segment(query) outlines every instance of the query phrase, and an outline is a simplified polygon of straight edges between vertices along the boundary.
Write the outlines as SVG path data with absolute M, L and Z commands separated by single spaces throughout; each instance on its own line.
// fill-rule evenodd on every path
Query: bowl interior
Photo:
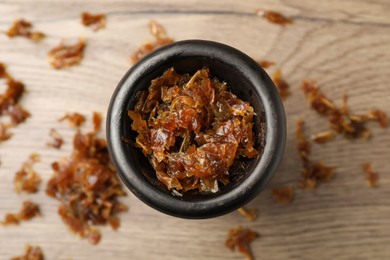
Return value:
M 225 81 L 229 87 L 230 91 L 244 101 L 249 101 L 256 114 L 253 128 L 255 140 L 255 147 L 261 151 L 265 145 L 266 123 L 264 109 L 261 99 L 257 90 L 244 75 L 244 72 L 228 64 L 212 58 L 195 56 L 187 56 L 167 61 L 162 65 L 153 68 L 149 73 L 142 75 L 134 86 L 130 89 L 128 94 L 129 98 L 126 109 L 123 112 L 121 126 L 122 136 L 129 140 L 134 141 L 138 133 L 131 130 L 131 120 L 127 115 L 127 110 L 133 109 L 135 102 L 135 94 L 140 90 L 144 90 L 148 88 L 152 80 L 162 75 L 164 71 L 172 67 L 180 74 L 188 73 L 192 75 L 198 70 L 204 67 L 209 67 L 212 77 L 216 77 L 221 81 Z M 230 176 L 230 182 L 227 186 L 220 185 L 220 190 L 216 193 L 211 193 L 200 192 L 196 190 L 185 192 L 182 197 L 175 198 L 186 201 L 198 201 L 211 198 L 226 193 L 239 186 L 242 181 L 252 173 L 255 166 L 260 159 L 261 154 L 253 159 L 242 158 L 236 161 L 229 170 Z M 128 155 L 135 164 L 139 171 L 132 173 L 140 175 L 157 189 L 164 193 L 170 194 L 171 193 L 162 183 L 157 180 L 155 172 L 148 160 L 138 148 L 128 143 L 125 148 Z

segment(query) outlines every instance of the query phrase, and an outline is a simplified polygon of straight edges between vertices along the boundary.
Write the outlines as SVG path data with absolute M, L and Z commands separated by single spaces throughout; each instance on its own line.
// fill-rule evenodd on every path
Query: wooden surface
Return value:
M 390 2 L 386 0 L 329 0 L 325 1 L 295 0 L 164 1 L 145 0 L 133 1 L 40 0 L 0 0 L 0 30 L 5 31 L 15 18 L 24 18 L 32 21 L 37 29 L 49 35 L 43 42 L 36 44 L 21 38 L 11 40 L 0 34 L 0 61 L 6 63 L 11 74 L 26 84 L 28 92 L 21 102 L 33 115 L 26 123 L 13 130 L 14 136 L 10 141 L 0 144 L 0 215 L 18 210 L 22 201 L 28 198 L 41 204 L 43 216 L 17 226 L 0 228 L 0 260 L 23 253 L 25 243 L 40 244 L 48 259 L 216 259 L 242 259 L 241 254 L 229 252 L 224 246 L 227 230 L 240 224 L 258 231 L 261 237 L 251 245 L 256 259 L 390 259 L 390 140 L 389 129 L 382 129 L 370 123 L 374 136 L 371 141 L 347 141 L 339 137 L 325 145 L 314 145 L 312 156 L 338 168 L 335 179 L 312 192 L 298 189 L 293 204 L 288 206 L 275 205 L 270 188 L 288 185 L 295 186 L 299 178 L 301 167 L 295 148 L 295 122 L 299 115 L 306 119 L 308 134 L 326 128 L 326 120 L 309 109 L 299 88 L 302 79 L 310 78 L 318 82 L 322 90 L 336 101 L 340 101 L 343 93 L 348 92 L 352 111 L 363 112 L 375 105 L 390 114 L 390 89 L 388 80 L 390 69 Z M 259 208 L 260 216 L 256 222 L 250 222 L 235 212 L 215 219 L 195 221 L 178 219 L 161 214 L 142 203 L 131 194 L 125 200 L 131 210 L 121 216 L 122 225 L 117 232 L 103 227 L 103 239 L 99 245 L 93 246 L 69 232 L 57 214 L 57 201 L 47 197 L 43 189 L 36 195 L 17 195 L 13 190 L 13 176 L 31 152 L 39 152 L 44 160 L 35 166 L 46 183 L 51 175 L 50 163 L 69 153 L 72 130 L 65 124 L 55 121 L 66 112 L 77 111 L 90 115 L 94 111 L 105 113 L 111 94 L 119 80 L 129 67 L 129 56 L 139 44 L 150 38 L 146 24 L 151 17 L 165 25 L 170 35 L 177 40 L 195 38 L 215 40 L 234 46 L 255 58 L 265 58 L 276 62 L 291 85 L 293 94 L 285 103 L 288 120 L 288 138 L 284 160 L 268 188 L 248 206 Z M 84 36 L 88 42 L 84 60 L 80 66 L 58 71 L 51 69 L 47 61 L 47 51 L 63 38 L 73 40 Z M 96 33 L 80 25 L 79 18 L 82 11 L 107 13 L 108 19 L 107 28 Z M 294 25 L 283 27 L 272 24 L 254 15 L 255 8 L 266 8 L 282 12 L 295 18 Z M 364 161 L 371 161 L 380 175 L 380 186 L 375 189 L 367 188 L 361 168 Z M 61 151 L 46 148 L 50 127 L 56 127 L 68 141 Z

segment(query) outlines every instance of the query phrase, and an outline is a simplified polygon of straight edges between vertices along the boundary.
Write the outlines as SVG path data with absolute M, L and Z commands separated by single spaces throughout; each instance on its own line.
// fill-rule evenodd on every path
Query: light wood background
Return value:
M 8 259 L 23 252 L 26 243 L 39 244 L 43 249 L 47 259 L 236 259 L 242 259 L 241 254 L 229 252 L 224 245 L 227 230 L 240 224 L 258 231 L 261 237 L 252 244 L 254 256 L 259 259 L 390 259 L 390 129 L 382 129 L 370 123 L 374 136 L 371 141 L 347 141 L 339 137 L 327 145 L 313 145 L 313 157 L 338 168 L 335 179 L 312 192 L 297 190 L 293 205 L 275 205 L 270 191 L 272 187 L 296 185 L 300 174 L 300 163 L 295 148 L 295 121 L 301 114 L 307 121 L 307 134 L 326 128 L 326 120 L 309 109 L 299 88 L 301 80 L 308 78 L 317 81 L 323 91 L 336 101 L 340 101 L 343 93 L 348 91 L 352 111 L 363 112 L 375 106 L 390 114 L 390 2 L 386 0 L 331 0 L 323 1 L 301 0 L 235 0 L 217 1 L 95 0 L 0 0 L 0 30 L 5 31 L 15 18 L 24 18 L 32 21 L 36 29 L 49 35 L 41 43 L 35 44 L 23 38 L 9 39 L 0 33 L 0 62 L 6 63 L 12 76 L 26 83 L 28 92 L 21 102 L 33 115 L 26 123 L 13 130 L 14 135 L 11 140 L 0 144 L 0 215 L 18 210 L 22 201 L 28 198 L 41 204 L 43 216 L 20 225 L 0 228 L 0 259 Z M 285 103 L 288 120 L 288 137 L 284 161 L 268 188 L 248 206 L 259 208 L 260 216 L 256 222 L 250 222 L 235 212 L 218 218 L 206 220 L 183 220 L 164 215 L 146 206 L 130 194 L 125 200 L 131 210 L 121 216 L 122 225 L 117 232 L 104 227 L 101 244 L 94 246 L 70 233 L 57 214 L 57 201 L 47 197 L 44 192 L 45 183 L 51 175 L 50 163 L 68 154 L 73 130 L 56 120 L 66 112 L 77 111 L 90 115 L 94 111 L 105 113 L 111 95 L 117 83 L 129 67 L 129 56 L 139 44 L 150 38 L 146 23 L 152 18 L 165 25 L 169 34 L 177 40 L 196 38 L 213 40 L 231 45 L 258 59 L 268 59 L 276 62 L 291 85 L 293 94 Z M 62 39 L 74 40 L 81 36 L 88 39 L 85 57 L 80 66 L 58 71 L 51 69 L 47 61 L 47 52 Z M 17 195 L 13 190 L 13 176 L 31 152 L 39 152 L 44 160 L 35 166 L 45 181 L 37 195 Z M 79 24 L 81 11 L 104 12 L 109 17 L 106 29 L 95 33 Z M 295 18 L 294 25 L 283 27 L 272 24 L 254 15 L 255 8 L 273 9 Z M 380 175 L 380 186 L 374 189 L 367 187 L 360 164 L 370 160 Z M 48 132 L 54 126 L 68 141 L 60 151 L 47 148 Z

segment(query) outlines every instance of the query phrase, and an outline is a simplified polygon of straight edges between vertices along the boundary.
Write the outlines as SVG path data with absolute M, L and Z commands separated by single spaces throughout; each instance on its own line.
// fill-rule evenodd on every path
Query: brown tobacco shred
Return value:
M 18 81 L 16 81 L 11 78 L 7 80 L 7 87 L 5 91 L 0 97 L 0 115 L 7 114 L 9 113 L 9 109 L 13 106 L 16 105 L 22 96 L 25 90 L 25 88 L 24 84 Z
M 318 183 L 330 181 L 333 177 L 335 168 L 333 167 L 329 167 L 325 165 L 321 162 L 315 162 L 305 166 L 303 171 L 302 174 L 303 179 L 300 182 L 300 187 L 303 188 L 313 189 L 317 187 Z
M 338 133 L 332 130 L 328 130 L 326 131 L 325 131 L 318 133 L 314 135 L 312 135 L 311 139 L 316 142 L 319 143 L 325 143 L 333 139 L 337 134 Z
M 293 22 L 294 21 L 290 18 L 288 18 L 281 14 L 277 12 L 261 9 L 257 9 L 256 11 L 256 15 L 260 16 L 268 20 L 269 22 L 277 24 L 284 26 L 285 25 L 292 24 Z
M 58 131 L 55 129 L 53 127 L 50 131 L 50 136 L 54 139 L 46 144 L 49 146 L 58 149 L 60 149 L 64 142 L 63 138 L 62 137 Z
M 6 66 L 2 63 L 0 63 L 0 79 L 3 78 L 8 78 L 10 77 L 6 70 Z
M 11 138 L 12 134 L 8 132 L 9 127 L 8 125 L 1 123 L 0 124 L 0 144 L 3 141 L 5 141 Z
M 379 109 L 374 109 L 366 114 L 366 117 L 368 120 L 377 121 L 382 128 L 387 128 L 389 125 L 389 119 L 386 113 L 383 111 Z
M 42 249 L 38 246 L 35 246 L 27 245 L 25 251 L 24 255 L 22 256 L 14 257 L 10 259 L 12 260 L 44 260 L 44 257 Z
M 100 131 L 101 126 L 102 118 L 101 114 L 96 112 L 93 112 L 93 117 L 92 119 L 94 127 L 94 131 L 96 132 Z
M 282 99 L 284 100 L 291 94 L 289 90 L 290 86 L 289 85 L 283 78 L 280 70 L 278 68 L 274 73 L 272 78 L 275 85 Z
M 318 88 L 316 84 L 311 81 L 307 80 L 303 82 L 302 89 L 306 97 L 310 103 L 312 108 L 318 112 L 320 114 L 325 115 L 329 115 L 338 110 L 332 101 L 327 98 Z
M 256 208 L 248 209 L 247 209 L 243 207 L 242 207 L 237 210 L 242 216 L 243 216 L 250 221 L 255 221 L 257 217 L 257 210 Z
M 366 179 L 367 183 L 370 187 L 377 187 L 378 185 L 379 176 L 374 170 L 371 164 L 372 163 L 364 163 L 362 166 L 362 168 L 366 175 Z
M 227 84 L 211 77 L 208 68 L 200 69 L 192 76 L 186 74 L 180 75 L 171 67 L 161 77 L 153 80 L 147 91 L 141 91 L 137 93 L 137 99 L 134 109 L 127 112 L 132 120 L 132 130 L 138 133 L 135 142 L 135 146 L 141 149 L 152 165 L 156 172 L 157 178 L 170 190 L 175 193 L 196 189 L 209 192 L 217 192 L 221 184 L 226 185 L 229 181 L 229 168 L 239 157 L 253 158 L 260 154 L 254 147 L 253 124 L 254 110 L 250 104 L 241 100 L 227 89 Z
M 53 176 L 48 182 L 46 190 L 47 195 L 60 201 L 60 205 L 58 211 L 64 223 L 69 226 L 70 230 L 87 239 L 92 244 L 96 244 L 100 241 L 101 237 L 100 231 L 94 227 L 98 225 L 110 224 L 115 229 L 119 227 L 119 219 L 115 216 L 119 213 L 127 210 L 127 206 L 119 202 L 118 198 L 126 195 L 117 176 L 113 165 L 110 160 L 107 147 L 106 141 L 98 137 L 95 131 L 84 134 L 78 129 L 73 140 L 73 151 L 70 156 L 52 164 L 52 168 L 54 172 Z
M 30 117 L 30 113 L 23 108 L 19 103 L 19 102 L 25 91 L 25 87 L 23 83 L 13 79 L 12 76 L 7 73 L 6 66 L 0 62 L 0 78 L 6 79 L 6 88 L 4 93 L 0 94 L 0 116 L 10 116 L 11 124 L 0 123 L 0 142 L 7 140 L 11 137 L 11 134 L 8 132 L 9 128 L 14 127 L 23 122 L 29 117 Z
M 25 37 L 34 41 L 38 41 L 42 40 L 45 36 L 42 32 L 32 32 L 32 24 L 25 20 L 21 19 L 15 21 L 6 33 L 10 38 L 17 37 L 15 36 L 20 36 Z
M 31 116 L 31 114 L 21 106 L 19 105 L 9 106 L 7 113 L 11 118 L 11 121 L 12 125 L 16 126 L 17 125 L 24 122 L 25 120 Z
M 258 61 L 258 63 L 262 68 L 266 69 L 270 67 L 275 64 L 275 62 L 267 60 L 260 60 L 262 61 Z
M 78 65 L 81 61 L 82 60 L 86 44 L 85 43 L 84 39 L 80 39 L 79 42 L 73 45 L 66 45 L 62 42 L 56 47 L 49 51 L 48 55 L 49 59 L 49 62 L 53 68 L 58 69 L 71 66 Z
M 298 152 L 300 157 L 303 162 L 308 162 L 309 160 L 309 156 L 311 147 L 310 144 L 306 138 L 304 132 L 303 128 L 304 126 L 304 122 L 302 118 L 299 118 L 297 122 L 296 138 L 298 143 L 297 142 L 297 146 Z
M 155 39 L 153 40 L 155 41 L 149 41 L 140 46 L 136 51 L 131 57 L 131 63 L 135 63 L 146 55 L 155 50 L 163 46 L 174 42 L 174 40 L 168 36 L 166 31 L 165 28 L 154 20 L 150 20 L 149 23 L 149 28 L 150 32 Z
M 81 21 L 84 26 L 90 27 L 93 31 L 97 31 L 101 29 L 105 28 L 107 20 L 106 21 L 106 16 L 103 14 L 98 14 L 94 15 L 90 13 L 86 12 L 83 12 L 81 15 Z
M 281 204 L 291 204 L 294 198 L 294 189 L 291 187 L 283 187 L 279 188 L 276 188 L 272 189 L 272 192 L 275 202 Z
M 22 207 L 18 213 L 10 213 L 6 214 L 4 221 L 0 221 L 1 226 L 2 225 L 17 225 L 22 221 L 26 221 L 31 219 L 39 215 L 40 215 L 40 210 L 38 206 L 38 205 L 33 202 L 29 201 L 24 201 Z
M 16 173 L 14 180 L 15 191 L 18 193 L 24 191 L 28 193 L 36 193 L 38 190 L 39 186 L 41 182 L 41 178 L 37 172 L 33 169 L 33 165 L 38 162 L 40 161 L 40 156 L 37 154 L 31 154 L 28 161 L 23 164 L 21 169 Z
M 228 249 L 232 251 L 236 248 L 237 248 L 239 252 L 245 256 L 249 260 L 253 259 L 250 248 L 250 243 L 254 241 L 258 236 L 259 235 L 255 232 L 249 229 L 241 228 L 243 227 L 239 226 L 237 228 L 229 230 L 227 240 L 226 238 L 225 244 Z
M 298 152 L 301 158 L 303 165 L 302 178 L 299 184 L 300 187 L 303 188 L 313 189 L 317 187 L 318 183 L 330 181 L 333 177 L 335 168 L 333 167 L 329 167 L 325 165 L 321 162 L 313 162 L 309 159 L 310 151 L 310 144 L 305 137 L 303 129 L 304 125 L 304 121 L 300 118 L 297 122 L 297 126 L 296 135 L 298 143 L 297 146 Z
M 305 80 L 302 85 L 302 89 L 312 108 L 318 113 L 327 117 L 328 119 L 331 131 L 323 132 L 318 138 L 320 143 L 330 140 L 334 137 L 334 130 L 348 139 L 369 139 L 371 136 L 371 132 L 366 126 L 367 121 L 378 121 L 381 127 L 387 128 L 389 124 L 387 114 L 378 109 L 373 110 L 365 114 L 360 115 L 351 113 L 347 103 L 348 97 L 344 94 L 342 106 L 338 107 L 318 89 L 317 85 L 313 81 Z
M 68 120 L 69 124 L 73 127 L 79 128 L 86 120 L 85 116 L 76 112 L 77 113 L 67 113 L 66 115 L 59 119 L 60 122 L 66 120 Z

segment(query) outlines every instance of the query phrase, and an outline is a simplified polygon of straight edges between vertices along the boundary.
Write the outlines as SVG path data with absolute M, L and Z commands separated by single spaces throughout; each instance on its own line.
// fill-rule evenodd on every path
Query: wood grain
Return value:
M 390 139 L 389 130 L 370 123 L 374 136 L 370 141 L 347 141 L 339 137 L 325 145 L 314 145 L 312 156 L 338 168 L 335 179 L 312 192 L 297 190 L 295 200 L 291 206 L 275 205 L 270 190 L 274 187 L 289 185 L 295 186 L 299 178 L 300 164 L 295 148 L 295 121 L 301 115 L 307 121 L 307 133 L 314 133 L 326 127 L 326 120 L 309 109 L 299 88 L 301 80 L 308 78 L 315 80 L 324 92 L 335 100 L 340 101 L 344 92 L 348 93 L 353 111 L 362 112 L 373 107 L 381 108 L 390 114 L 390 91 L 388 80 L 390 68 L 390 1 L 383 0 L 312 1 L 308 0 L 182 1 L 58 0 L 0 0 L 0 31 L 5 31 L 14 19 L 22 17 L 32 21 L 36 29 L 47 33 L 48 38 L 36 45 L 24 39 L 9 39 L 0 33 L 0 61 L 6 63 L 12 75 L 26 83 L 28 91 L 21 103 L 34 115 L 24 124 L 13 130 L 14 135 L 11 140 L 0 144 L 0 215 L 18 210 L 22 201 L 27 197 L 41 204 L 43 216 L 15 227 L 0 228 L 0 260 L 21 254 L 26 243 L 42 245 L 47 259 L 242 259 L 238 253 L 231 253 L 223 246 L 227 230 L 240 224 L 258 231 L 262 236 L 251 245 L 256 259 L 390 259 L 390 180 L 389 169 Z M 69 154 L 72 129 L 56 120 L 66 112 L 79 111 L 89 115 L 94 111 L 105 113 L 111 95 L 118 81 L 129 67 L 129 56 L 135 48 L 149 38 L 147 22 L 152 18 L 163 23 L 171 36 L 178 40 L 196 38 L 213 40 L 229 44 L 258 59 L 263 58 L 275 61 L 292 87 L 293 95 L 284 103 L 288 119 L 288 140 L 283 162 L 268 188 L 248 206 L 259 208 L 260 216 L 256 222 L 248 222 L 235 212 L 215 219 L 195 221 L 178 219 L 161 214 L 145 205 L 130 194 L 125 200 L 131 210 L 121 216 L 123 226 L 116 232 L 103 227 L 103 238 L 99 246 L 92 246 L 70 233 L 57 215 L 57 202 L 47 197 L 42 189 L 38 194 L 30 196 L 15 194 L 12 183 L 14 174 L 32 151 L 42 154 L 43 161 L 36 166 L 45 182 L 51 177 L 50 163 Z M 88 44 L 81 66 L 58 71 L 51 69 L 47 61 L 47 51 L 62 39 L 74 40 L 85 36 Z M 107 29 L 95 33 L 80 25 L 79 16 L 82 11 L 102 12 L 108 15 Z M 269 23 L 254 15 L 255 8 L 266 8 L 282 12 L 294 18 L 296 22 L 290 26 L 282 27 Z M 376 189 L 367 188 L 360 164 L 370 160 L 380 174 L 380 186 Z M 54 126 L 68 140 L 62 150 L 56 151 L 46 147 L 49 130 Z

